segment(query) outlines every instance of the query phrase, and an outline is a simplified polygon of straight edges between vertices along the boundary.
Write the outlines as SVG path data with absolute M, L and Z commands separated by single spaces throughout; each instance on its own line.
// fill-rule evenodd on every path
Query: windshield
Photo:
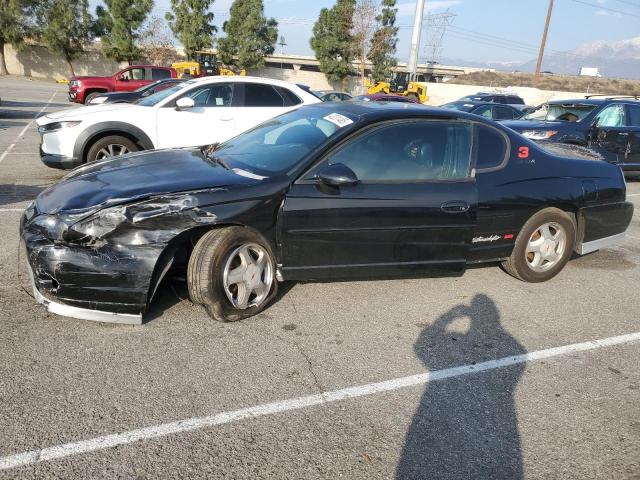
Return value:
M 578 122 L 585 118 L 590 112 L 596 108 L 596 105 L 584 104 L 545 104 L 541 105 L 534 110 L 523 117 L 524 120 L 560 121 Z
M 313 107 L 304 107 L 298 110 L 278 116 L 224 143 L 214 151 L 213 156 L 221 159 L 233 170 L 261 176 L 270 176 L 288 171 L 309 153 L 333 135 L 341 128 L 350 128 L 357 120 L 356 116 L 331 113 L 328 109 Z
M 165 99 L 177 92 L 189 86 L 193 85 L 193 81 L 186 81 L 188 82 L 181 83 L 169 88 L 161 90 L 155 93 L 136 102 L 137 105 L 144 106 L 154 106 Z

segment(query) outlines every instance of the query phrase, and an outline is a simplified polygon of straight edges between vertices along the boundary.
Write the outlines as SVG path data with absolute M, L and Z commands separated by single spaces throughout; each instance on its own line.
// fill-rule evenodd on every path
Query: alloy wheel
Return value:
M 227 260 L 223 272 L 223 288 L 228 299 L 236 309 L 245 309 L 261 305 L 269 295 L 274 278 L 272 263 L 268 251 L 258 244 L 244 244 L 232 251 Z
M 567 236 L 563 227 L 557 223 L 553 222 L 549 222 L 543 224 L 533 232 L 528 241 L 525 255 L 528 266 L 535 272 L 544 272 L 554 267 L 562 258 L 566 248 L 567 242 Z

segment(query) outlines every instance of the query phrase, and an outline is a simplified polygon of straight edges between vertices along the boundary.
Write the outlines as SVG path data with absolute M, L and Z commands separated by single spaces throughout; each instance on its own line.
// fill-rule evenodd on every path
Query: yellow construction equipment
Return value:
M 199 52 L 201 51 L 195 53 L 193 61 L 187 61 L 175 62 L 170 66 L 177 71 L 179 79 L 188 73 L 192 77 L 212 76 L 216 75 L 229 76 L 233 76 L 238 75 L 243 76 L 247 75 L 244 69 L 238 73 L 236 73 L 232 70 L 218 64 L 216 54 L 209 52 Z
M 368 94 L 374 94 L 379 93 L 392 94 L 411 97 L 417 100 L 421 103 L 426 103 L 429 99 L 426 86 L 418 82 L 410 81 L 408 72 L 395 72 L 389 82 L 378 82 L 374 84 L 367 80 L 365 84 L 368 88 Z

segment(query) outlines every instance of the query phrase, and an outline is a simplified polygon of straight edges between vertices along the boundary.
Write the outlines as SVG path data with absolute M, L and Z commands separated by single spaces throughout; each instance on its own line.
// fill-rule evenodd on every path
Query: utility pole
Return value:
M 536 69 L 535 74 L 536 78 L 540 76 L 541 67 L 545 49 L 548 32 L 551 18 L 554 4 L 554 0 L 550 0 L 549 3 L 545 26 L 538 57 L 536 65 Z
M 424 12 L 425 0 L 417 0 L 416 5 L 415 16 L 410 51 L 407 68 L 409 75 L 409 80 L 412 81 L 415 77 L 417 73 L 418 56 L 419 52 L 422 29 L 423 18 Z
M 280 51 L 280 56 L 284 55 L 284 47 L 288 45 L 287 44 L 284 36 L 280 36 L 279 44 L 281 48 Z M 281 78 L 284 79 L 283 65 L 282 58 L 280 64 L 281 68 Z

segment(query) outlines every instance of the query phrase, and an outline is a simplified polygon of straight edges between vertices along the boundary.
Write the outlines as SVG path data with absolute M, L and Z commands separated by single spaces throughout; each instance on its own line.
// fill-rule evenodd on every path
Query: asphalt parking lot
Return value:
M 233 324 L 218 324 L 188 300 L 186 285 L 179 280 L 164 283 L 144 326 L 109 325 L 54 316 L 35 303 L 19 267 L 17 230 L 21 212 L 40 191 L 63 175 L 40 164 L 35 116 L 73 106 L 67 102 L 65 85 L 3 77 L 0 81 L 0 377 L 0 478 L 395 478 L 640 478 L 640 295 L 640 181 L 629 182 L 628 194 L 637 209 L 627 237 L 622 245 L 573 260 L 558 277 L 544 284 L 524 284 L 495 267 L 474 268 L 459 278 L 323 283 L 285 284 L 286 294 L 258 317 Z

